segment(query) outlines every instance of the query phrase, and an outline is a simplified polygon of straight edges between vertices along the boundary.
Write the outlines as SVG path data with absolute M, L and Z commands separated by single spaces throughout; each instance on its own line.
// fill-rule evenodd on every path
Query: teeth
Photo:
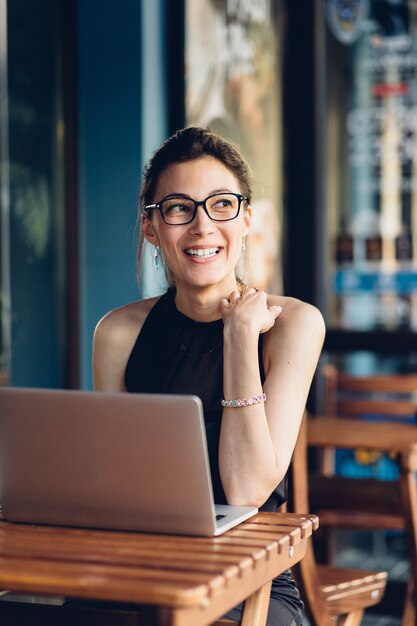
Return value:
M 187 249 L 185 252 L 190 255 L 195 257 L 199 257 L 206 258 L 213 256 L 219 252 L 219 248 L 208 248 L 204 249 Z

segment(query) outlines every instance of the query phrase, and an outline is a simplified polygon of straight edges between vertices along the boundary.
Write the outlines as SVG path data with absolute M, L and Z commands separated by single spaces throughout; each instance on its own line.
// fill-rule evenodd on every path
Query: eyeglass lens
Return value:
M 208 197 L 205 201 L 205 207 L 210 218 L 217 221 L 224 221 L 234 219 L 238 214 L 241 202 L 240 197 L 232 193 L 223 193 Z M 180 197 L 173 197 L 163 201 L 160 206 L 164 220 L 170 224 L 183 224 L 189 222 L 193 219 L 195 210 L 195 202 L 191 199 Z

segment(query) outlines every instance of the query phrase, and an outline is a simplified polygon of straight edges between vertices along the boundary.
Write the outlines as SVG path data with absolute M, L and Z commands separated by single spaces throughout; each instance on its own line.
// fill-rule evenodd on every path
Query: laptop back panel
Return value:
M 12 388 L 0 388 L 0 500 L 5 518 L 14 521 L 201 535 L 214 535 L 216 525 L 201 402 L 196 396 L 132 394 Z

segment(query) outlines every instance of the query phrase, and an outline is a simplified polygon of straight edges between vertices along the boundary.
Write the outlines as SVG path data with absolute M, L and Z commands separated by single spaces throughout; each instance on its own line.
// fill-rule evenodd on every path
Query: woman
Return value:
M 308 393 L 323 341 L 324 327 L 321 315 L 314 307 L 292 298 L 269 295 L 244 285 L 235 274 L 252 220 L 250 180 L 246 164 L 234 147 L 206 129 L 188 128 L 176 133 L 161 146 L 146 167 L 141 195 L 142 218 L 142 238 L 154 246 L 156 264 L 165 263 L 173 285 L 162 297 L 132 303 L 108 313 L 98 324 L 95 332 L 93 358 L 94 381 L 96 390 L 197 394 L 203 401 L 215 503 L 251 505 L 272 510 L 284 501 L 285 477 L 297 436 Z M 267 624 L 278 626 L 301 625 L 302 602 L 290 575 L 287 571 L 274 581 Z M 227 614 L 232 619 L 240 619 L 241 606 Z

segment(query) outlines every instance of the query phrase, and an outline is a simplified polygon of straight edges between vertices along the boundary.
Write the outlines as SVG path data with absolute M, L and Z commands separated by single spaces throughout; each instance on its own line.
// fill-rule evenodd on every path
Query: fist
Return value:
M 248 288 L 241 293 L 237 290 L 233 291 L 227 299 L 222 299 L 220 303 L 220 309 L 223 320 L 225 326 L 233 326 L 240 330 L 246 330 L 251 329 L 259 334 L 266 332 L 274 325 L 275 321 L 282 311 L 282 307 L 276 305 L 268 306 L 267 297 L 266 293 L 252 288 Z

